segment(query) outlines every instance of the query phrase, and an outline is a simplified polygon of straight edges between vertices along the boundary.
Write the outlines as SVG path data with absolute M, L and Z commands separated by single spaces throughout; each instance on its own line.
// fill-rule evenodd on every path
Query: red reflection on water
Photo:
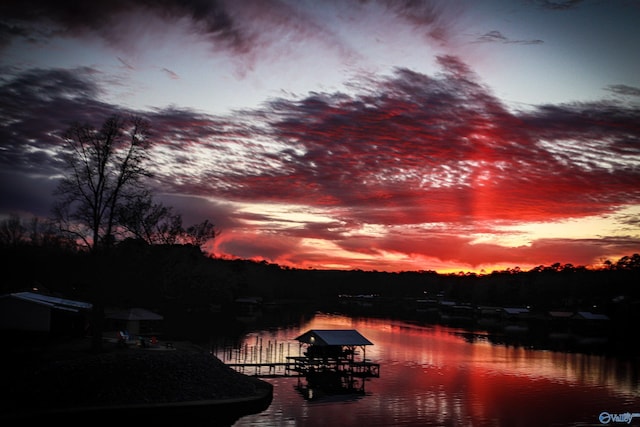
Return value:
M 493 344 L 481 336 L 468 339 L 463 331 L 440 327 L 417 326 L 395 321 L 376 319 L 355 319 L 341 316 L 319 315 L 299 328 L 271 332 L 268 339 L 282 341 L 290 340 L 310 329 L 356 329 L 375 344 L 366 348 L 367 359 L 381 363 L 380 376 L 366 383 L 366 395 L 356 399 L 306 401 L 292 389 L 295 379 L 276 380 L 277 396 L 271 407 L 251 423 L 237 425 L 261 425 L 295 420 L 295 425 L 400 425 L 509 425 L 532 426 L 557 424 L 598 423 L 598 415 L 605 410 L 611 413 L 640 412 L 640 393 L 634 369 L 626 364 L 605 357 L 532 350 Z

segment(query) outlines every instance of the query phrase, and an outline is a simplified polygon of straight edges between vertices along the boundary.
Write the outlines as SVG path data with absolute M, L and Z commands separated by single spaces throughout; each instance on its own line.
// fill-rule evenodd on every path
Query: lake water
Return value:
M 366 348 L 366 359 L 380 363 L 380 377 L 367 380 L 361 393 L 331 395 L 316 393 L 311 400 L 297 389 L 301 379 L 294 377 L 264 378 L 274 385 L 274 398 L 268 409 L 258 414 L 242 417 L 234 426 L 481 426 L 531 426 L 640 425 L 640 393 L 637 362 L 625 361 L 603 356 L 535 350 L 492 343 L 484 336 L 442 326 L 419 326 L 398 321 L 323 314 L 316 314 L 312 319 L 294 327 L 270 329 L 247 334 L 236 353 L 226 355 L 232 358 L 245 357 L 256 344 L 262 347 L 261 358 L 279 361 L 287 354 L 298 355 L 299 344 L 293 339 L 310 329 L 355 329 L 375 344 Z

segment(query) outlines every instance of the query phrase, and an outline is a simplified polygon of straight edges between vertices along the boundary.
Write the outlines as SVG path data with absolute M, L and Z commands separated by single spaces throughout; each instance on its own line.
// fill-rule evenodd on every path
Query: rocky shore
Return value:
M 242 415 L 257 412 L 267 407 L 271 399 L 271 385 L 263 381 L 238 373 L 201 348 L 188 343 L 176 343 L 169 348 L 160 344 L 153 348 L 140 348 L 134 345 L 121 348 L 112 343 L 106 343 L 102 352 L 92 352 L 88 339 L 77 342 L 39 348 L 16 349 L 10 354 L 9 361 L 0 368 L 3 379 L 3 397 L 0 402 L 0 421 L 4 426 L 7 421 L 23 421 L 36 418 L 46 420 L 64 417 L 67 422 L 75 420 L 86 422 L 88 416 L 105 420 L 106 416 L 114 418 L 140 416 L 157 424 L 170 423 L 175 414 L 183 420 L 191 416 L 190 425 L 197 425 L 200 420 L 203 425 L 230 425 Z

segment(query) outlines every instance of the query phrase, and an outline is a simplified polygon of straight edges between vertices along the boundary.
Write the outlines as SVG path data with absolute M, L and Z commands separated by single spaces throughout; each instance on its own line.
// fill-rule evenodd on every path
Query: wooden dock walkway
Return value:
M 293 364 L 289 362 L 266 362 L 264 363 L 226 363 L 226 365 L 241 373 L 250 374 L 261 377 L 269 377 L 292 376 L 300 376 L 301 374 L 293 371 Z
M 305 376 L 309 374 L 330 371 L 336 372 L 343 376 L 348 376 L 362 378 L 370 378 L 379 377 L 380 369 L 380 364 L 367 361 L 358 362 L 341 359 L 324 359 L 312 358 L 301 356 L 289 356 L 287 362 L 270 362 L 226 363 L 226 365 L 239 372 L 262 377 L 296 377 Z

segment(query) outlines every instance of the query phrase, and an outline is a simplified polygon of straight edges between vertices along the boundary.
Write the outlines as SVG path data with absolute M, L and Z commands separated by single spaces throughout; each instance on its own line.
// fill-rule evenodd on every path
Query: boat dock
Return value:
M 254 347 L 246 345 L 242 348 L 230 349 L 225 349 L 222 353 L 213 351 L 212 353 L 230 367 L 242 373 L 262 377 L 290 376 L 311 378 L 326 374 L 331 374 L 340 378 L 345 378 L 349 381 L 356 379 L 374 378 L 380 376 L 380 364 L 366 359 L 365 346 L 374 345 L 355 330 L 311 330 L 295 339 L 299 342 L 297 355 L 291 355 L 291 343 L 268 342 L 265 347 L 260 339 Z

